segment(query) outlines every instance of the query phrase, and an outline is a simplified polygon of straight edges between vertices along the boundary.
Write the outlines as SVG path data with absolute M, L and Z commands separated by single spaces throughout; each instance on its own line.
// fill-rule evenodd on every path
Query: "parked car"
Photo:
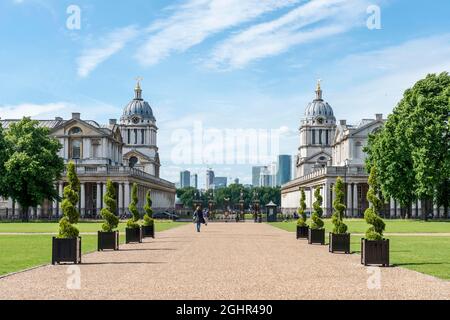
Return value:
M 162 212 L 154 213 L 153 216 L 154 219 L 161 219 L 178 220 L 179 218 L 179 216 L 173 213 L 172 213 L 165 211 L 166 212 Z

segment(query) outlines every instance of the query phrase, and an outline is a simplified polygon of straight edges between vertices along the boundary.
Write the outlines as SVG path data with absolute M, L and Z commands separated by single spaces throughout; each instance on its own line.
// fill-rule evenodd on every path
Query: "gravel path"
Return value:
M 330 254 L 325 246 L 309 245 L 303 240 L 296 240 L 294 234 L 278 229 L 266 224 L 242 223 L 214 223 L 202 228 L 202 233 L 196 233 L 192 224 L 158 233 L 156 239 L 150 239 L 141 244 L 122 245 L 119 252 L 97 252 L 85 255 L 81 267 L 81 290 L 67 289 L 68 266 L 45 266 L 0 279 L 0 299 L 232 299 L 441 299 L 450 299 L 450 282 L 401 268 L 367 268 L 361 265 L 359 255 Z M 372 275 L 367 272 L 381 272 L 381 289 L 369 289 L 367 283 Z

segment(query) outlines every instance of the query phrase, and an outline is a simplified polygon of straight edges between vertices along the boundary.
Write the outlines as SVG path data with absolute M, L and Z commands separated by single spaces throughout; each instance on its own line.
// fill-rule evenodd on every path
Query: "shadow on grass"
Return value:
M 412 262 L 410 263 L 395 263 L 391 265 L 396 266 L 404 266 L 427 265 L 445 265 L 449 263 L 435 262 Z

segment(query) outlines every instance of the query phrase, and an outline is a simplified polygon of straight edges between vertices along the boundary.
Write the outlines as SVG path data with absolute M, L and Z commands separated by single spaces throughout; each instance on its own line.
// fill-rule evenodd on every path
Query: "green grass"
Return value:
M 420 220 L 402 220 L 398 219 L 394 220 L 385 219 L 386 227 L 385 233 L 450 233 L 450 220 L 444 221 L 431 221 L 427 222 Z M 360 233 L 364 234 L 369 227 L 369 226 L 364 219 L 346 219 L 345 222 L 349 228 L 348 231 L 351 233 Z M 272 225 L 290 232 L 295 232 L 296 228 L 296 221 L 291 221 L 287 222 L 281 222 L 269 223 Z M 332 232 L 333 227 L 331 219 L 324 219 L 326 232 Z
M 59 226 L 57 222 L 43 222 L 17 223 L 0 223 L 0 233 L 53 233 L 57 234 Z M 81 222 L 75 226 L 83 233 L 96 232 L 100 230 L 101 231 L 102 222 Z M 181 222 L 163 221 L 156 221 L 156 231 L 162 231 L 178 226 L 185 224 Z M 126 222 L 120 222 L 118 229 L 119 231 L 124 232 L 126 226 Z
M 402 267 L 444 279 L 450 280 L 450 237 L 404 235 L 406 236 L 390 236 L 385 238 L 390 239 L 390 264 Z M 385 220 L 387 225 L 386 232 L 395 233 L 450 233 L 450 222 L 431 222 L 395 220 Z M 356 220 L 346 220 L 350 232 L 355 233 L 364 233 L 368 226 L 364 220 Z M 278 222 L 269 224 L 285 230 L 293 232 L 297 229 L 295 222 Z M 351 251 L 360 255 L 360 242 L 361 236 L 351 236 Z M 327 219 L 325 224 L 326 228 L 326 234 L 332 230 L 331 220 Z M 328 234 L 326 238 L 328 241 Z
M 51 235 L 35 235 L 32 233 L 46 233 L 51 232 L 58 233 L 58 223 L 0 223 L 0 233 L 23 232 L 31 233 L 28 235 L 0 235 L 0 275 L 2 275 L 26 269 L 51 262 Z M 97 250 L 97 235 L 82 235 L 82 252 L 85 253 Z M 186 224 L 172 221 L 164 222 L 156 221 L 156 232 L 166 230 Z M 80 223 L 79 225 L 81 232 L 94 232 L 100 229 L 102 223 Z M 124 231 L 120 236 L 120 243 L 124 243 Z M 119 230 L 123 231 L 125 227 L 126 223 L 121 223 Z

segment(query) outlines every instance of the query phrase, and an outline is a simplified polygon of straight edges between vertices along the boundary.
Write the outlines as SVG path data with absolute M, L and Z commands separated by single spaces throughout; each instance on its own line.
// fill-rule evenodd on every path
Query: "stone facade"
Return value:
M 103 196 L 106 191 L 106 180 L 110 178 L 116 187 L 117 209 L 117 214 L 121 216 L 128 213 L 128 205 L 130 201 L 132 184 L 137 183 L 139 202 L 138 207 L 142 213 L 145 200 L 146 191 L 151 190 L 154 211 L 174 210 L 176 189 L 174 184 L 159 177 L 159 171 L 160 165 L 156 137 L 157 129 L 151 109 L 128 108 L 131 103 L 142 96 L 139 82 L 135 91 L 135 99 L 126 106 L 119 125 L 115 119 L 111 119 L 108 125 L 100 125 L 96 122 L 91 120 L 82 120 L 80 113 L 73 113 L 71 119 L 67 120 L 58 117 L 53 120 L 40 120 L 38 125 L 50 128 L 50 135 L 58 139 L 62 146 L 59 155 L 67 163 L 72 160 L 76 165 L 77 171 L 81 184 L 79 208 L 82 217 L 99 217 L 100 211 L 104 207 Z M 43 205 L 30 209 L 31 217 L 46 218 L 57 217 L 61 215 L 61 204 L 56 201 L 52 202 L 44 201 Z M 2 216 L 16 217 L 20 216 L 20 208 L 10 199 L 4 199 L 0 203 L 0 212 Z M 65 171 L 60 181 L 54 183 L 62 198 L 65 182 Z M 19 120 L 0 120 L 0 124 L 6 129 L 12 123 Z M 150 105 L 142 100 L 145 107 Z

